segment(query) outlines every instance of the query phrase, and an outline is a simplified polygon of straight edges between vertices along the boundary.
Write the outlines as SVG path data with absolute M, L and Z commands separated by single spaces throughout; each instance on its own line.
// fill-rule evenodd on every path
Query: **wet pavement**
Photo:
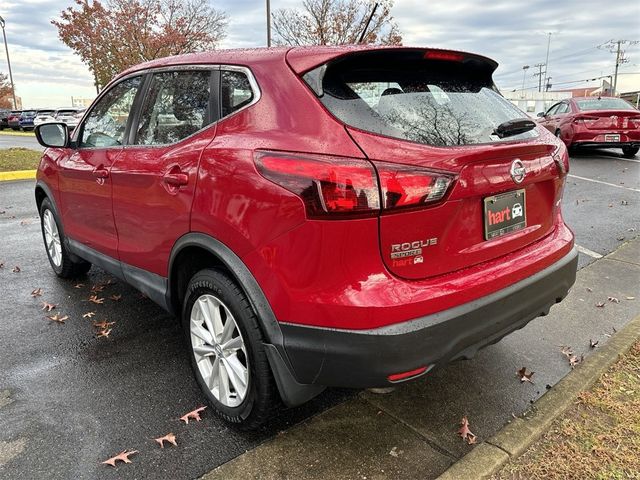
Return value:
M 177 320 L 121 282 L 106 286 L 98 295 L 105 300 L 101 306 L 88 302 L 92 286 L 115 280 L 94 267 L 86 278 L 73 282 L 57 279 L 50 270 L 42 243 L 31 182 L 0 183 L 0 237 L 0 299 L 0 479 L 53 478 L 196 478 L 294 425 L 356 394 L 350 391 L 330 390 L 309 404 L 283 413 L 263 430 L 250 433 L 235 431 L 205 410 L 202 421 L 185 425 L 177 418 L 205 402 L 193 378 Z M 483 351 L 472 361 L 456 363 L 385 398 L 362 393 L 357 401 L 372 405 L 384 413 L 416 424 L 411 433 L 430 440 L 428 451 L 437 451 L 437 470 L 444 467 L 467 450 L 455 435 L 455 424 L 465 412 L 474 416 L 476 432 L 487 436 L 524 408 L 569 371 L 557 347 L 569 343 L 588 354 L 588 338 L 603 339 L 625 321 L 616 309 L 640 308 L 640 304 L 609 304 L 603 309 L 594 305 L 610 296 L 632 296 L 634 269 L 631 262 L 598 259 L 638 235 L 640 228 L 640 160 L 623 160 L 605 150 L 572 157 L 570 174 L 562 210 L 585 253 L 580 253 L 580 267 L 597 262 L 581 273 L 580 291 L 573 289 L 574 304 L 555 306 L 550 316 L 542 318 Z M 98 463 L 125 449 L 140 450 L 131 464 L 114 469 Z M 363 423 L 350 434 L 322 437 L 329 450 L 346 441 L 357 442 L 359 433 L 372 429 Z M 511 384 L 516 369 L 526 365 L 536 371 L 535 385 Z M 59 304 L 53 312 L 70 317 L 63 325 L 45 319 L 42 301 Z M 96 338 L 92 320 L 116 322 L 109 338 Z M 173 431 L 179 446 L 160 449 L 152 439 Z M 349 428 L 343 418 L 358 416 L 351 407 L 341 406 L 345 413 L 334 420 L 335 428 Z M 389 439 L 399 442 L 404 430 L 394 427 Z M 43 289 L 43 296 L 32 299 L 30 292 L 38 287 Z M 425 448 L 406 446 L 405 451 L 425 452 Z M 82 317 L 85 312 L 97 312 L 92 319 Z M 601 290 L 589 292 L 585 289 L 597 284 Z M 384 429 L 373 432 L 384 438 Z M 20 273 L 11 272 L 18 265 Z

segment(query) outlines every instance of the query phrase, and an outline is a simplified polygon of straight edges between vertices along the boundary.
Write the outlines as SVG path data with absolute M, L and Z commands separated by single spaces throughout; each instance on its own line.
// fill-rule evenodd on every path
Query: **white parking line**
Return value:
M 579 252 L 594 258 L 599 259 L 603 257 L 604 256 L 600 254 L 580 245 L 576 244 L 576 248 Z
M 571 174 L 567 175 L 572 178 L 576 178 L 582 180 L 605 185 L 609 186 L 623 189 L 638 192 L 640 192 L 640 189 L 633 188 L 614 184 L 584 177 L 579 176 Z

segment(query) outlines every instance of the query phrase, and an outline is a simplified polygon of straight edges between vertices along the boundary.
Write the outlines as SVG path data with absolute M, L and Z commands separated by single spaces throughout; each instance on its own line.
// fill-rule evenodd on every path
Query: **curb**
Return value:
M 529 447 L 534 442 L 548 430 L 551 423 L 573 405 L 576 397 L 580 392 L 591 387 L 622 354 L 626 353 L 640 336 L 640 316 L 637 316 L 609 340 L 606 344 L 591 355 L 577 368 L 571 372 L 546 393 L 525 413 L 504 427 L 492 437 L 479 445 L 444 472 L 436 480 L 456 480 L 462 478 L 472 478 L 485 479 L 499 471 L 504 464 L 525 452 Z
M 19 170 L 21 171 L 0 172 L 0 182 L 5 181 L 20 180 L 35 179 L 37 170 Z

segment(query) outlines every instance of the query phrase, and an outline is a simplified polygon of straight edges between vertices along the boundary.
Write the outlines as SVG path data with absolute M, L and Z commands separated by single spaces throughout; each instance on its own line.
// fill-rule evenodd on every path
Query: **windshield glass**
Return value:
M 576 103 L 581 111 L 592 110 L 634 110 L 633 106 L 627 102 L 619 98 L 602 97 L 592 99 L 576 100 Z
M 505 99 L 496 91 L 491 78 L 491 69 L 487 64 L 476 59 L 469 62 L 424 60 L 424 52 L 388 52 L 366 52 L 329 65 L 323 78 L 321 101 L 338 118 L 348 124 L 367 131 L 397 138 L 437 146 L 450 146 L 508 141 L 535 137 L 538 133 L 534 130 L 500 139 L 494 132 L 495 128 L 506 121 L 527 116 Z

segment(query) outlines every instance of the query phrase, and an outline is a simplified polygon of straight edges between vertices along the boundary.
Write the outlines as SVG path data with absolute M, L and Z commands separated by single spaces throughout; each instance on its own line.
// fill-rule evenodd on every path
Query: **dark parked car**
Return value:
M 20 117 L 23 111 L 19 110 L 12 110 L 9 115 L 8 118 L 8 127 L 14 130 L 20 130 Z
M 575 280 L 577 260 L 573 234 L 563 220 L 560 204 L 569 166 L 566 146 L 497 93 L 492 77 L 497 62 L 475 54 L 430 49 L 370 47 L 284 48 L 199 53 L 156 60 L 130 68 L 105 87 L 71 135 L 63 122 L 38 125 L 36 137 L 47 148 L 38 169 L 35 193 L 46 251 L 53 271 L 64 279 L 84 274 L 95 264 L 145 293 L 150 298 L 180 318 L 196 381 L 220 417 L 249 428 L 264 422 L 282 402 L 290 406 L 305 402 L 329 386 L 358 388 L 388 386 L 420 377 L 453 360 L 472 357 L 481 348 L 522 327 L 563 299 Z
M 568 149 L 589 148 L 621 148 L 625 157 L 634 157 L 640 149 L 640 112 L 632 105 L 623 99 L 611 97 L 574 97 L 555 104 L 546 111 L 539 113 L 539 123 L 564 141 Z
M 11 112 L 11 110 L 7 109 L 0 109 L 0 130 L 2 130 L 6 128 L 9 128 L 8 119 L 9 116 Z
M 26 110 L 21 113 L 19 123 L 19 127 L 24 131 L 34 130 L 34 120 L 38 113 L 38 110 Z

